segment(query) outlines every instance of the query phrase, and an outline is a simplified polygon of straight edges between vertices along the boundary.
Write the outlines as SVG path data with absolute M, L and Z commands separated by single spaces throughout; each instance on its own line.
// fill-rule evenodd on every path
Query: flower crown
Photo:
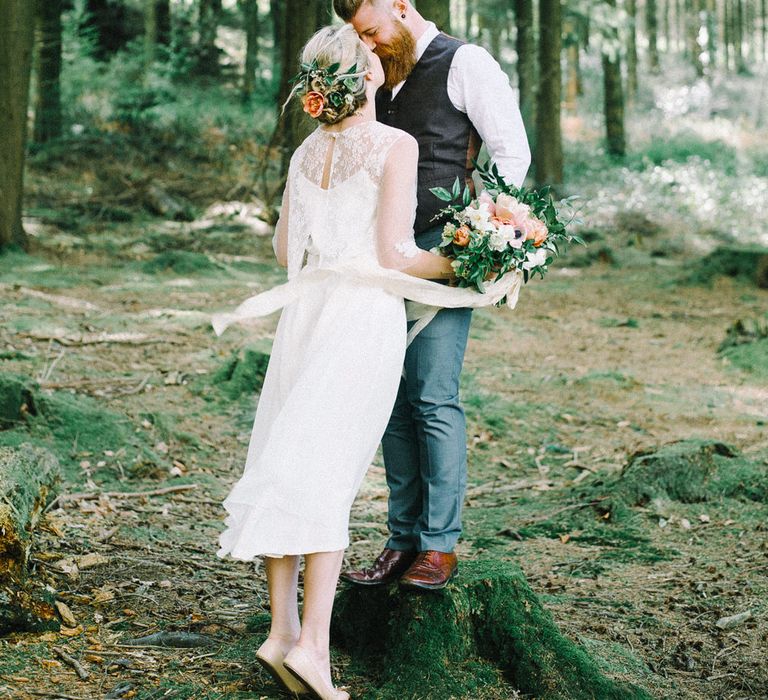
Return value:
M 303 110 L 316 119 L 328 106 L 338 111 L 346 105 L 351 106 L 355 103 L 355 94 L 359 89 L 358 77 L 365 75 L 367 71 L 359 71 L 356 63 L 344 72 L 339 72 L 340 64 L 336 63 L 326 67 L 319 67 L 316 57 L 311 63 L 302 63 L 300 72 L 288 82 L 295 84 L 288 99 L 294 95 L 301 95 Z

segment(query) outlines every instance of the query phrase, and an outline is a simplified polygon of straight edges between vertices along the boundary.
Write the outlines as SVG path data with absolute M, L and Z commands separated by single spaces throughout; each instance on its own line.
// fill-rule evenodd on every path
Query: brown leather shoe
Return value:
M 345 581 L 362 586 L 374 586 L 387 584 L 397 579 L 401 574 L 405 572 L 414 560 L 417 553 L 413 551 L 403 551 L 386 548 L 379 555 L 371 567 L 356 571 L 349 571 L 341 573 L 340 578 Z
M 450 580 L 458 574 L 457 556 L 453 552 L 445 553 L 433 550 L 427 550 L 419 553 L 414 562 L 399 580 L 402 587 L 435 590 L 444 588 Z

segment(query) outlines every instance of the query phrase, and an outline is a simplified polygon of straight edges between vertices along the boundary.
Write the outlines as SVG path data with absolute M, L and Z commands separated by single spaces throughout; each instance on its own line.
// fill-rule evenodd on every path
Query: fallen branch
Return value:
M 61 659 L 74 668 L 78 676 L 83 680 L 87 680 L 90 676 L 89 671 L 83 667 L 83 665 L 60 647 L 54 646 L 53 650 Z
M 146 491 L 134 492 L 119 492 L 115 491 L 84 493 L 64 494 L 59 496 L 46 508 L 46 512 L 59 504 L 78 501 L 98 499 L 104 496 L 111 498 L 137 498 L 147 496 L 154 496 L 183 491 L 190 490 L 198 488 L 198 484 L 185 484 Z

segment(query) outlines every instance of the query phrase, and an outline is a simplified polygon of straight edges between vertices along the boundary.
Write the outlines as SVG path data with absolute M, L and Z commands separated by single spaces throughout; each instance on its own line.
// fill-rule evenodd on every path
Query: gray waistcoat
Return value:
M 391 100 L 391 91 L 381 88 L 376 97 L 377 119 L 386 124 L 406 131 L 417 139 L 419 146 L 417 209 L 415 225 L 416 242 L 420 247 L 429 249 L 439 241 L 439 236 L 419 236 L 429 229 L 433 229 L 441 223 L 432 219 L 445 204 L 428 190 L 434 187 L 444 187 L 450 190 L 457 176 L 464 183 L 471 185 L 472 159 L 476 157 L 481 141 L 468 117 L 453 106 L 448 95 L 447 84 L 449 70 L 455 53 L 464 42 L 441 33 L 431 42 L 396 96 Z

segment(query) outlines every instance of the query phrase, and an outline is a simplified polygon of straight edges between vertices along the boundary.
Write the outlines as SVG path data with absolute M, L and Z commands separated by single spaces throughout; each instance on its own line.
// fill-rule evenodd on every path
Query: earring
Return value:
M 402 19 L 405 19 L 406 17 L 405 13 L 402 13 L 401 16 Z

